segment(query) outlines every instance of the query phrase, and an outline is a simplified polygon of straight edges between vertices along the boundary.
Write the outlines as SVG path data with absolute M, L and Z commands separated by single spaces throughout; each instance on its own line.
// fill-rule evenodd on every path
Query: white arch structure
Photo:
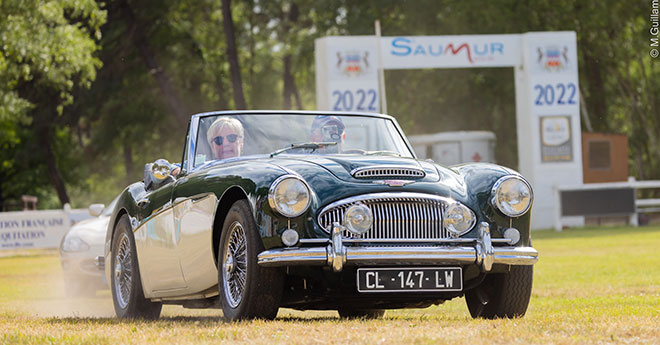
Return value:
M 519 170 L 533 185 L 535 196 L 532 221 L 533 229 L 551 228 L 558 212 L 553 197 L 553 185 L 583 184 L 576 33 L 571 31 L 558 32 L 532 32 L 520 34 L 436 36 L 398 36 L 388 37 L 366 36 L 334 36 L 317 39 L 315 45 L 317 108 L 325 110 L 381 112 L 378 69 L 484 68 L 491 67 L 513 67 L 516 93 L 516 112 Z M 583 225 L 583 218 L 563 219 L 572 225 Z

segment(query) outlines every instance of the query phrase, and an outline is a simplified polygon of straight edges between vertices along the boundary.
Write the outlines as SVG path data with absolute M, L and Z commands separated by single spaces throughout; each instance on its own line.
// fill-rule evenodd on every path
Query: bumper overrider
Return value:
M 342 232 L 346 229 L 338 223 L 334 223 L 328 245 L 323 247 L 292 247 L 272 249 L 261 252 L 258 256 L 258 265 L 266 267 L 299 266 L 331 266 L 335 272 L 340 272 L 345 265 L 399 265 L 403 264 L 414 265 L 478 264 L 483 272 L 489 272 L 494 264 L 521 265 L 532 265 L 538 261 L 538 251 L 532 247 L 493 246 L 488 223 L 482 222 L 478 229 L 478 235 L 476 239 L 460 242 L 469 245 L 453 246 L 397 247 L 389 246 L 347 246 L 343 243 L 349 240 L 342 237 Z M 439 243 L 438 241 L 422 240 L 414 243 Z M 378 239 L 372 242 L 377 243 Z

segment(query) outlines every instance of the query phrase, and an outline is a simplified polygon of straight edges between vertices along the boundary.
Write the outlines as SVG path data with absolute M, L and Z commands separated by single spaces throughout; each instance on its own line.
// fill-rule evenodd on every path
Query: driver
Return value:
M 326 153 L 337 153 L 341 152 L 344 141 L 346 137 L 345 131 L 345 126 L 339 117 L 329 115 L 317 115 L 312 123 L 310 139 L 315 142 L 336 142 L 336 145 L 328 145 L 319 151 Z
M 207 132 L 207 139 L 215 159 L 223 159 L 241 156 L 243 149 L 244 130 L 241 122 L 234 118 L 230 117 L 219 117 L 212 123 Z

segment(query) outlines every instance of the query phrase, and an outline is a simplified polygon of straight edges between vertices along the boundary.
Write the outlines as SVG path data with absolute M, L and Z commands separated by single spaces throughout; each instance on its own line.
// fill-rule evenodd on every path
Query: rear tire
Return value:
M 379 319 L 383 317 L 385 313 L 385 310 L 379 309 L 356 309 L 342 308 L 338 310 L 340 318 L 355 319 Z
M 531 295 L 533 276 L 533 266 L 529 265 L 511 266 L 510 273 L 496 274 L 488 275 L 480 285 L 466 292 L 465 297 L 468 308 L 473 318 L 484 318 L 488 319 L 521 317 L 525 315 Z
M 162 307 L 162 303 L 152 302 L 145 298 L 141 282 L 140 273 L 134 237 L 132 229 L 130 225 L 128 216 L 125 213 L 120 219 L 115 228 L 112 241 L 111 272 L 111 288 L 115 312 L 118 318 L 134 318 L 155 319 L 159 318 Z
M 264 247 L 248 204 L 247 200 L 239 200 L 234 203 L 227 215 L 224 222 L 220 239 L 218 254 L 218 282 L 219 294 L 224 317 L 228 321 L 259 318 L 273 320 L 277 315 L 283 289 L 283 275 L 279 269 L 260 267 L 257 262 L 257 255 L 263 251 Z

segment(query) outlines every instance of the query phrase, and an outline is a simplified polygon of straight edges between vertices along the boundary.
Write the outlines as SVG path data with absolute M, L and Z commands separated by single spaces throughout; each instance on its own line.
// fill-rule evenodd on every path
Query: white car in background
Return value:
M 108 224 L 118 198 L 116 198 L 106 207 L 102 204 L 93 204 L 89 206 L 89 213 L 93 218 L 81 221 L 72 226 L 62 239 L 59 250 L 67 295 L 72 297 L 81 296 L 94 296 L 98 290 L 108 289 L 108 285 L 104 275 L 104 269 L 101 262 L 97 262 L 96 258 L 104 254 L 104 243 Z

